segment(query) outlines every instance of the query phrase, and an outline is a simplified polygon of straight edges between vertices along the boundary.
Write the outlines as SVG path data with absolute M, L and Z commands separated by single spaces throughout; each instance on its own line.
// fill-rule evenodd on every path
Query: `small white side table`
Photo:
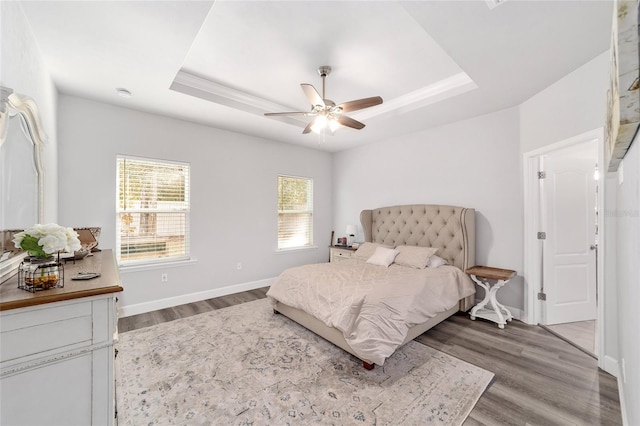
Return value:
M 330 246 L 330 262 L 333 263 L 349 259 L 352 255 L 357 249 L 350 246 Z
M 471 309 L 470 316 L 471 320 L 478 318 L 486 319 L 497 323 L 499 328 L 503 329 L 507 322 L 513 319 L 511 312 L 503 305 L 498 302 L 496 297 L 497 291 L 507 283 L 510 279 L 516 275 L 516 271 L 484 266 L 475 266 L 466 270 L 465 273 L 469 274 L 473 281 L 485 290 L 485 295 L 483 300 Z M 493 286 L 489 280 L 495 280 Z M 489 309 L 485 308 L 489 304 Z

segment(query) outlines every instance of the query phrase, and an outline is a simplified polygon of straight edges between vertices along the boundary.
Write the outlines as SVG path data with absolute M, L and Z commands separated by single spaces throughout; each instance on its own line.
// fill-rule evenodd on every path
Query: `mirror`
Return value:
M 41 158 L 42 146 L 46 139 L 37 107 L 34 101 L 28 97 L 14 93 L 12 89 L 0 87 L 0 198 L 1 202 L 0 213 L 0 283 L 10 276 L 24 256 L 23 252 L 15 248 L 12 242 L 13 234 L 33 225 L 44 221 L 44 179 Z

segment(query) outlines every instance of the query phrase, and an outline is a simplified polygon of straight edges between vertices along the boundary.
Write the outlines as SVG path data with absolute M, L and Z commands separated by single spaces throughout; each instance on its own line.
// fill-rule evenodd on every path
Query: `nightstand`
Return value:
M 358 249 L 348 246 L 330 246 L 330 262 L 334 263 L 345 260 L 351 258 L 352 254 Z
M 483 300 L 471 309 L 470 316 L 471 320 L 475 320 L 476 317 L 486 319 L 497 323 L 500 329 L 504 329 L 504 325 L 513 318 L 511 312 L 504 306 L 498 302 L 496 297 L 497 291 L 516 275 L 516 271 L 484 266 L 475 266 L 466 270 L 465 273 L 469 274 L 472 280 L 485 290 L 485 295 Z M 485 308 L 488 303 L 489 309 Z

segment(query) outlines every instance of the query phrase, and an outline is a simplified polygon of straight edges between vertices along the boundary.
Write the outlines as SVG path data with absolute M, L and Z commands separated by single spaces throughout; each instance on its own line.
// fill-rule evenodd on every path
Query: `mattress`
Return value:
M 412 325 L 423 323 L 440 313 L 456 307 L 461 299 L 474 294 L 475 288 L 468 276 L 455 266 L 443 266 L 436 268 L 417 269 L 393 264 L 388 267 L 368 264 L 362 259 L 353 258 L 342 262 L 306 265 L 288 269 L 282 273 L 268 291 L 267 296 L 293 308 L 303 311 L 316 318 L 326 325 L 340 331 L 356 356 L 380 365 L 403 343 Z

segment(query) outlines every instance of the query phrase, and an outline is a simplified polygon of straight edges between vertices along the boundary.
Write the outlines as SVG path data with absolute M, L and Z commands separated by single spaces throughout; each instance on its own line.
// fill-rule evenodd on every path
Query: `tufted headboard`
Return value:
M 391 246 L 408 245 L 439 248 L 437 255 L 444 258 L 451 264 L 463 270 L 475 265 L 475 209 L 444 205 L 430 205 L 418 204 L 386 207 L 362 211 L 360 217 L 364 232 L 365 242 L 375 242 Z

